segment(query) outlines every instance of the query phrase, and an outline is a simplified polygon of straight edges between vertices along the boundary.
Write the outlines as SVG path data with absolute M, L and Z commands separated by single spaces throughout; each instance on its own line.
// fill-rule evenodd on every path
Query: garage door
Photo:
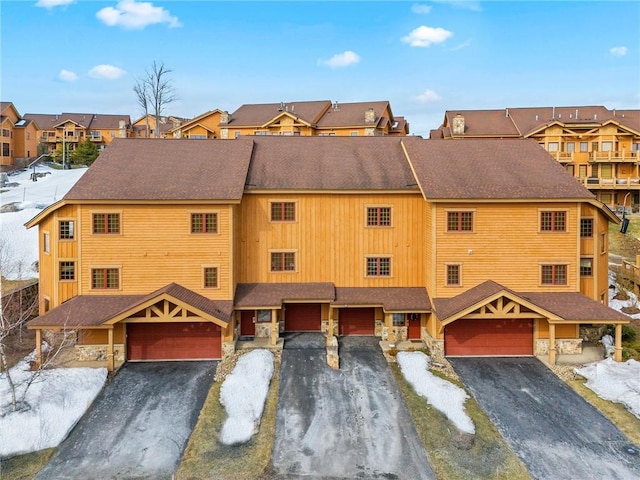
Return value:
M 533 321 L 525 319 L 470 319 L 468 320 L 458 320 L 445 327 L 445 354 L 452 356 L 527 356 L 533 355 Z
M 374 335 L 375 331 L 375 308 L 342 308 L 339 313 L 339 331 L 340 335 Z
M 285 321 L 285 331 L 321 331 L 321 304 L 285 304 L 285 309 L 284 313 Z
M 159 323 L 127 324 L 127 359 L 132 361 L 155 360 L 180 360 L 217 359 L 221 358 L 221 327 L 209 322 L 190 322 L 188 323 Z

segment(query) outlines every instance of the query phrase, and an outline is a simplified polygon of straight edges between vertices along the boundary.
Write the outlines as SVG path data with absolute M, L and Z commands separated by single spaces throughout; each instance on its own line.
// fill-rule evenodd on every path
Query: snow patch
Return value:
M 233 370 L 226 378 L 221 387 L 220 396 L 220 402 L 225 407 L 228 417 L 223 425 L 220 435 L 220 440 L 223 444 L 230 445 L 248 442 L 258 430 L 271 379 L 274 371 L 274 356 L 270 351 L 258 349 L 241 356 Z
M 475 434 L 475 425 L 464 409 L 464 403 L 469 397 L 463 389 L 429 372 L 429 366 L 430 358 L 422 352 L 398 352 L 396 359 L 406 380 L 410 383 L 419 395 L 425 397 L 432 406 L 443 413 L 457 428 L 466 433 Z

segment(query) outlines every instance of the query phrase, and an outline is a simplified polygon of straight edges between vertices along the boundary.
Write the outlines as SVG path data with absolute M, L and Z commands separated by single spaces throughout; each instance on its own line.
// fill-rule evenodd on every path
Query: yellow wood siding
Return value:
M 570 324 L 566 325 L 556 324 L 555 331 L 555 337 L 558 338 L 571 339 L 579 337 L 579 325 L 574 324 Z M 536 338 L 547 339 L 549 338 L 549 323 L 545 320 L 541 319 L 537 321 L 537 333 Z
M 424 218 L 425 203 L 418 194 L 355 195 L 335 194 L 275 194 L 269 195 L 261 194 L 245 195 L 241 205 L 239 248 L 239 282 L 333 282 L 338 286 L 424 286 L 425 274 L 422 262 L 424 251 L 423 228 L 419 219 Z M 365 278 L 365 260 L 366 256 L 387 256 L 392 258 L 392 275 L 387 278 Z M 392 227 L 366 227 L 365 220 L 366 207 L 376 205 L 392 206 Z M 270 253 L 274 250 L 296 251 L 296 272 L 270 272 Z M 270 221 L 270 200 L 296 202 L 296 221 L 278 223 Z
M 78 344 L 87 345 L 108 344 L 108 329 L 101 329 L 83 330 L 78 330 Z M 116 344 L 121 344 L 125 342 L 124 327 L 124 323 L 119 323 L 114 326 L 113 342 Z

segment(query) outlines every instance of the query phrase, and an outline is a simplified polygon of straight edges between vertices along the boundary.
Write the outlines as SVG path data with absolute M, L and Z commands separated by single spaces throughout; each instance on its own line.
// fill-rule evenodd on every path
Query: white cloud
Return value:
M 452 36 L 453 33 L 440 27 L 435 28 L 426 26 L 420 26 L 412 31 L 410 34 L 402 38 L 402 41 L 416 47 L 428 47 L 433 44 L 441 43 Z
M 39 0 L 35 5 L 36 7 L 40 7 L 50 9 L 59 6 L 65 6 L 75 2 L 75 0 Z
M 614 47 L 609 50 L 610 53 L 614 56 L 624 56 L 626 55 L 628 51 L 627 47 L 623 46 L 619 46 L 621 47 Z
M 92 68 L 88 73 L 90 77 L 95 78 L 105 79 L 112 80 L 117 79 L 121 77 L 127 73 L 119 68 L 112 65 L 108 65 L 102 64 L 103 65 L 98 65 Z
M 428 89 L 422 93 L 416 96 L 415 100 L 420 103 L 427 103 L 436 102 L 442 99 L 441 98 L 435 91 Z
M 411 9 L 412 12 L 416 14 L 427 14 L 431 12 L 432 6 L 418 4 L 414 4 Z
M 122 0 L 114 7 L 106 7 L 98 11 L 96 15 L 98 19 L 108 26 L 119 26 L 129 29 L 142 29 L 149 25 L 165 23 L 171 28 L 183 26 L 177 17 L 170 15 L 169 11 L 161 7 L 156 7 L 150 2 L 137 2 L 134 0 Z
M 78 79 L 78 75 L 75 72 L 63 69 L 58 73 L 58 78 L 63 81 L 70 82 L 76 81 Z
M 351 51 L 346 51 L 342 53 L 335 55 L 328 60 L 324 61 L 317 62 L 322 65 L 325 65 L 331 68 L 340 68 L 349 66 L 355 64 L 359 63 L 360 58 L 355 52 Z

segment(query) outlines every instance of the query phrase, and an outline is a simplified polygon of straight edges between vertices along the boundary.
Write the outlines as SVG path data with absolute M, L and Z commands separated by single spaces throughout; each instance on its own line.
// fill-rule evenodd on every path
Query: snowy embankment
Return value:
M 398 352 L 396 359 L 406 380 L 410 383 L 418 394 L 426 399 L 428 403 L 441 412 L 461 431 L 470 434 L 475 434 L 475 425 L 464 409 L 464 404 L 469 397 L 463 389 L 429 372 L 429 364 L 430 358 L 422 352 Z
M 225 407 L 228 417 L 223 425 L 220 435 L 220 440 L 223 444 L 230 445 L 248 442 L 258 430 L 271 379 L 274 372 L 274 357 L 272 353 L 266 350 L 258 349 L 241 356 L 233 370 L 226 378 L 221 387 L 220 394 L 220 402 Z
M 38 228 L 25 229 L 24 224 L 50 205 L 61 199 L 88 169 L 82 168 L 67 170 L 58 170 L 42 165 L 38 165 L 35 172 L 41 175 L 35 182 L 31 180 L 32 168 L 13 175 L 9 176 L 9 184 L 1 189 L 0 202 L 2 206 L 13 204 L 17 211 L 0 213 L 0 264 L 2 268 L 2 275 L 9 280 L 29 279 L 38 277 L 38 273 L 33 267 L 38 260 Z
M 9 383 L 5 373 L 0 374 L 0 458 L 32 452 L 57 446 L 61 443 L 88 408 L 101 390 L 107 378 L 107 370 L 103 368 L 61 368 L 32 372 L 29 368 L 29 356 L 10 370 L 12 380 L 16 386 L 16 398 L 24 400 L 21 411 L 12 411 Z M 28 389 L 24 396 L 24 388 L 33 375 L 37 375 Z

